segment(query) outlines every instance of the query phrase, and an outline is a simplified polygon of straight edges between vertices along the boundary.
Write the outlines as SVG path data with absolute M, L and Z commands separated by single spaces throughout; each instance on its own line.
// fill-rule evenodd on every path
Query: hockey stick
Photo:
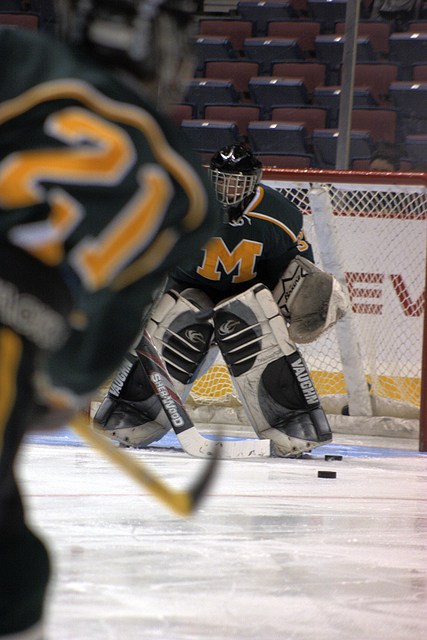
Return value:
M 148 491 L 180 516 L 187 516 L 194 511 L 212 479 L 218 462 L 218 457 L 212 453 L 209 461 L 205 466 L 201 474 L 194 484 L 188 490 L 175 490 L 161 480 L 140 461 L 136 462 L 130 455 L 93 430 L 89 423 L 88 417 L 81 412 L 73 419 L 71 426 L 76 433 L 140 484 L 145 487 Z
M 196 428 L 175 389 L 172 381 L 164 363 L 146 330 L 145 330 L 136 351 L 140 363 L 147 375 L 154 391 L 159 399 L 177 437 L 184 451 L 192 456 L 205 458 L 217 454 L 222 458 L 229 459 L 255 457 L 270 457 L 270 440 L 225 440 L 213 441 L 201 435 Z

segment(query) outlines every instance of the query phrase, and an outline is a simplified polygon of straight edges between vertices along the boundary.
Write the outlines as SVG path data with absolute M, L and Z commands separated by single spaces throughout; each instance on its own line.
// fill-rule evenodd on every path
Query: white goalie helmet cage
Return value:
M 224 206 L 236 206 L 252 194 L 261 178 L 262 172 L 262 164 L 253 154 L 249 148 L 242 144 L 235 144 L 223 148 L 214 154 L 211 160 L 209 171 L 210 177 L 216 193 L 218 201 Z

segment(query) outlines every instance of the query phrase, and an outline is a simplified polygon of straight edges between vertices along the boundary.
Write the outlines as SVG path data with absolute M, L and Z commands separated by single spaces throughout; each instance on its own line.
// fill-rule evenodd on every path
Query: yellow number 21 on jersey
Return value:
M 47 188 L 42 187 L 42 182 L 113 187 L 119 185 L 124 176 L 135 163 L 136 155 L 132 140 L 121 127 L 81 107 L 69 107 L 51 115 L 46 122 L 45 130 L 52 137 L 62 141 L 68 146 L 18 152 L 5 159 L 0 165 L 0 205 L 4 208 L 21 208 L 48 202 L 49 214 L 45 220 L 17 225 L 9 233 L 10 240 L 50 266 L 58 265 L 64 259 L 64 242 L 85 216 L 84 207 L 61 186 Z M 137 174 L 138 185 L 132 198 L 104 227 L 98 235 L 84 237 L 72 250 L 71 259 L 76 270 L 87 288 L 95 290 L 108 285 L 123 265 L 143 250 L 150 242 L 161 224 L 172 195 L 172 186 L 168 174 L 159 165 L 147 164 Z M 96 215 L 103 216 L 101 209 Z

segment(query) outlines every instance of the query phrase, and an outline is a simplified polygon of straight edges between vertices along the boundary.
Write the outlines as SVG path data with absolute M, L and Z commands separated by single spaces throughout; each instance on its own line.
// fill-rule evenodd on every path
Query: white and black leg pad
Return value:
M 210 317 L 212 313 L 212 302 L 202 291 L 188 288 L 180 293 L 171 290 L 164 294 L 160 301 L 154 309 L 146 328 L 165 363 L 178 394 L 184 401 L 209 350 L 213 329 L 213 325 Z M 205 316 L 202 310 L 206 310 Z
M 331 431 L 305 363 L 294 342 L 290 339 L 286 323 L 268 289 L 262 285 L 256 285 L 244 293 L 215 307 L 214 321 L 215 337 L 227 365 L 240 400 L 245 408 L 252 426 L 259 437 L 271 439 L 277 456 L 297 457 L 304 452 L 331 441 L 332 437 Z
M 111 384 L 107 394 L 94 416 L 94 424 L 96 428 L 112 439 L 124 445 L 140 448 L 148 445 L 162 438 L 169 430 L 171 426 L 159 400 L 153 391 L 149 380 L 143 368 L 135 355 L 128 353 Z

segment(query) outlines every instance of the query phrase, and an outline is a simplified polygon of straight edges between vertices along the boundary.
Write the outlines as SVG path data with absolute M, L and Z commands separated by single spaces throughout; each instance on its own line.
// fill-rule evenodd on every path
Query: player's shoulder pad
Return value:
M 301 230 L 303 226 L 303 217 L 301 211 L 287 198 L 277 190 L 263 183 L 259 187 L 261 197 L 255 202 L 253 208 L 249 211 L 249 215 L 257 216 L 257 214 L 265 217 L 266 223 L 269 220 L 273 223 L 283 225 L 297 235 Z

